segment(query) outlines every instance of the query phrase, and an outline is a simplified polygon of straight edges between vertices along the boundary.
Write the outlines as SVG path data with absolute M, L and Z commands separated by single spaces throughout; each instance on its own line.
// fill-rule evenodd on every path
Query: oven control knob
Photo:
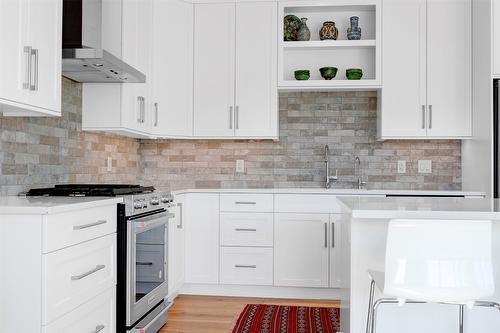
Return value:
M 153 197 L 150 199 L 150 203 L 152 206 L 156 206 L 159 205 L 160 201 L 158 198 L 159 197 Z
M 142 209 L 143 207 L 143 202 L 142 204 L 141 200 L 134 200 L 134 209 Z
M 142 208 L 148 208 L 148 202 L 144 199 L 142 199 Z
M 161 202 L 164 203 L 169 203 L 171 200 L 169 196 L 162 196 L 161 198 Z

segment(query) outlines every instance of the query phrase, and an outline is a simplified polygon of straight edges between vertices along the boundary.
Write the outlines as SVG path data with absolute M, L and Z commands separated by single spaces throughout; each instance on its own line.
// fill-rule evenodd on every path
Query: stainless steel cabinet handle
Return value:
M 258 267 L 255 265 L 236 265 L 233 267 L 238 268 L 248 268 L 255 269 Z
M 158 125 L 158 116 L 159 118 L 158 111 L 158 103 L 156 103 L 158 102 L 154 103 L 155 113 L 155 119 L 154 126 L 157 127 Z
M 332 222 L 331 225 L 331 245 L 332 243 L 331 247 L 334 248 L 335 248 L 335 223 Z
M 97 333 L 103 330 L 105 327 L 104 325 L 98 325 L 92 333 Z
M 233 129 L 233 106 L 230 106 L 229 109 L 229 129 Z
M 426 119 L 425 121 L 426 106 L 424 105 L 422 105 L 422 129 L 425 129 Z
M 143 97 L 141 96 L 137 96 L 138 110 L 137 121 L 138 123 L 142 123 L 142 101 Z
M 31 77 L 32 73 L 31 68 L 32 70 L 31 61 L 31 52 L 32 48 L 29 46 L 25 46 L 23 50 L 25 54 L 26 63 L 25 66 L 26 66 L 25 71 L 25 79 L 23 85 L 23 89 L 30 89 Z
M 432 127 L 432 113 L 433 109 L 432 105 L 427 106 L 429 107 L 429 129 L 433 128 Z
M 182 229 L 183 227 L 183 204 L 181 203 L 177 203 L 177 205 L 179 208 L 179 224 L 177 226 L 178 229 Z
M 235 202 L 236 205 L 256 205 L 256 202 Z
M 38 84 L 39 78 L 38 80 L 39 74 L 38 75 L 39 69 L 39 50 L 37 49 L 32 49 L 31 52 L 31 54 L 34 58 L 34 68 L 33 72 L 34 72 L 32 76 L 33 76 L 33 84 L 30 84 L 30 90 L 34 91 L 38 90 Z
M 327 248 L 328 248 L 328 223 L 325 222 L 324 225 L 324 247 Z
M 91 223 L 83 225 L 78 225 L 73 227 L 74 230 L 80 230 L 85 229 L 96 226 L 104 224 L 108 223 L 107 222 L 107 220 L 98 220 L 98 221 Z
M 141 266 L 152 266 L 153 264 L 153 262 L 136 262 L 136 265 Z
M 257 230 L 257 229 L 241 228 L 236 228 L 235 231 L 242 232 L 256 232 Z
M 145 97 L 143 97 L 142 100 L 142 123 L 145 123 L 145 109 L 146 105 L 145 101 Z
M 89 270 L 89 271 L 84 273 L 80 275 L 71 276 L 71 280 L 75 281 L 76 280 L 80 280 L 101 270 L 105 268 L 105 265 L 96 265 L 94 269 Z
M 235 109 L 235 129 L 239 129 L 239 106 L 236 106 Z

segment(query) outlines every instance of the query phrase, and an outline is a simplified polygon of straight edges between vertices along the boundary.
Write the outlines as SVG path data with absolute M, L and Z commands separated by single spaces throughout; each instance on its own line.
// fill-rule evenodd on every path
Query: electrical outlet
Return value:
M 430 160 L 419 160 L 418 163 L 418 173 L 421 173 L 428 174 L 432 173 L 432 161 Z
M 236 173 L 245 173 L 245 161 L 243 160 L 236 160 Z
M 401 174 L 402 174 L 406 173 L 406 161 L 404 160 L 398 160 L 397 167 L 398 173 Z
M 110 172 L 112 171 L 112 159 L 111 157 L 107 157 L 107 171 Z

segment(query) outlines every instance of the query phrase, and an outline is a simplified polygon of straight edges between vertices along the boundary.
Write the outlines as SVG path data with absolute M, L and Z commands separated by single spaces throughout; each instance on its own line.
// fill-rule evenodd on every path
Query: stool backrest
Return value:
M 490 297 L 494 294 L 494 283 L 492 259 L 492 221 L 452 220 L 391 220 L 389 224 L 386 248 L 384 292 L 388 295 L 399 298 L 432 302 L 454 302 L 465 303 Z

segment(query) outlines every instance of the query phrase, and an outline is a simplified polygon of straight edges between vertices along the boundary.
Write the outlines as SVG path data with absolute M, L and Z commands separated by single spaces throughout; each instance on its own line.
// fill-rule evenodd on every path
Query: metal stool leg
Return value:
M 464 333 L 464 310 L 465 306 L 462 304 L 460 304 L 459 307 L 459 333 Z
M 371 323 L 373 319 L 372 316 L 372 311 L 373 303 L 375 288 L 375 282 L 376 281 L 372 280 L 370 285 L 369 302 L 368 307 L 367 316 L 366 333 L 370 333 L 372 332 L 371 327 Z

